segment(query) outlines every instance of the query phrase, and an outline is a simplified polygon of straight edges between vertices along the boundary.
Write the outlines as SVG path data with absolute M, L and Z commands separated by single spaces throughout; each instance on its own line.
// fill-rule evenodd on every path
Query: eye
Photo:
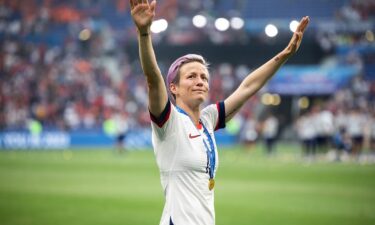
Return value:
M 192 73 L 193 74 L 188 75 L 187 79 L 188 77 L 188 79 L 192 79 L 196 77 L 196 74 Z

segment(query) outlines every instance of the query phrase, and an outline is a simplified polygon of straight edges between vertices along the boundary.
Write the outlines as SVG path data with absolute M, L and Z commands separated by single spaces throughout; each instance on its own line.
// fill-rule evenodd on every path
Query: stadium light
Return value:
M 272 103 L 271 104 L 275 106 L 276 106 L 280 105 L 281 101 L 281 99 L 280 95 L 276 94 L 273 94 L 272 97 Z
M 217 30 L 221 31 L 225 31 L 229 28 L 230 24 L 228 20 L 224 18 L 219 18 L 215 20 L 215 26 Z
M 168 27 L 168 22 L 164 19 L 158 19 L 160 20 L 156 20 L 152 23 L 151 28 L 150 28 L 153 33 L 160 33 L 165 31 Z
M 243 28 L 244 24 L 244 20 L 242 18 L 238 17 L 233 17 L 230 22 L 232 28 L 236 30 L 238 30 L 242 28 Z
M 289 27 L 292 32 L 295 32 L 299 24 L 299 22 L 295 20 L 294 20 L 290 22 Z
M 205 16 L 201 15 L 197 15 L 193 17 L 192 21 L 194 26 L 198 28 L 202 28 L 206 26 L 207 24 L 207 18 Z
M 261 98 L 261 102 L 265 105 L 269 105 L 272 104 L 272 95 L 268 93 L 264 93 L 266 94 L 263 94 Z
M 90 30 L 86 28 L 87 29 L 83 29 L 79 34 L 79 39 L 82 41 L 86 41 L 91 38 L 91 32 Z
M 272 24 L 268 24 L 265 28 L 265 32 L 268 37 L 274 37 L 278 34 L 278 30 L 276 26 Z
M 280 95 L 276 94 L 264 93 L 266 94 L 263 94 L 261 98 L 261 102 L 265 105 L 270 105 L 277 106 L 281 104 L 281 99 Z
M 368 42 L 374 42 L 374 38 L 375 40 L 374 35 L 374 34 L 371 30 L 367 30 L 365 34 L 365 36 Z
M 298 104 L 301 109 L 305 109 L 308 108 L 310 103 L 309 104 L 309 99 L 306 97 L 301 97 L 300 99 L 299 97 Z

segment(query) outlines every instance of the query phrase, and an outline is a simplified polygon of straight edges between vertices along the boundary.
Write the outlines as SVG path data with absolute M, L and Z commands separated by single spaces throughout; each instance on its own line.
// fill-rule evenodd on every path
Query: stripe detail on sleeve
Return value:
M 222 128 L 225 128 L 225 105 L 223 101 L 216 103 L 217 108 L 218 112 L 218 119 L 215 129 L 215 131 Z
M 170 116 L 171 110 L 171 104 L 169 100 L 168 100 L 166 105 L 163 111 L 160 115 L 159 117 L 154 116 L 150 111 L 150 117 L 153 122 L 158 125 L 159 128 L 163 127 L 163 126 L 168 120 Z

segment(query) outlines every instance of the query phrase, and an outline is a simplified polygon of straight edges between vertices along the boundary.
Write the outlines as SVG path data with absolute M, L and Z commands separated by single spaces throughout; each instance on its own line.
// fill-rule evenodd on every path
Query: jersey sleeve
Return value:
M 174 127 L 173 125 L 172 127 L 173 120 L 175 120 L 176 115 L 176 111 L 174 107 L 171 103 L 172 102 L 168 101 L 163 111 L 160 115 L 159 117 L 154 116 L 150 111 L 150 115 L 152 128 L 157 136 L 162 139 L 164 137 L 168 135 L 168 133 L 173 133 Z
M 222 128 L 225 128 L 225 106 L 223 101 L 215 104 L 212 104 L 208 106 L 202 110 L 202 115 L 210 125 L 212 130 L 216 130 L 215 131 Z

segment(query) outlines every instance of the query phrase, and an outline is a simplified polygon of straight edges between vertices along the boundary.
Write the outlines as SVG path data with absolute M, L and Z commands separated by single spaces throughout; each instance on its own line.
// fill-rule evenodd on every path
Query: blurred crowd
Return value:
M 369 82 L 365 80 L 360 76 L 356 76 L 351 82 L 349 87 L 337 92 L 327 101 L 320 107 L 313 107 L 300 116 L 297 121 L 296 126 L 297 131 L 301 140 L 309 142 L 305 147 L 306 152 L 313 154 L 319 148 L 325 150 L 332 148 L 337 150 L 355 155 L 359 155 L 365 149 L 371 149 L 375 152 L 375 87 L 374 82 Z
M 119 114 L 126 116 L 132 127 L 149 126 L 149 117 L 147 107 L 146 85 L 138 59 L 129 59 L 123 48 L 127 35 L 121 35 L 121 31 L 115 29 L 115 25 L 109 22 L 102 22 L 108 7 L 105 1 L 59 1 L 47 0 L 15 1 L 5 0 L 0 2 L 0 88 L 0 128 L 9 130 L 27 128 L 30 121 L 37 121 L 41 123 L 44 129 L 60 129 L 64 130 L 81 129 L 101 129 L 103 122 L 114 115 Z M 231 65 L 224 64 L 212 69 L 213 74 L 220 70 L 221 76 L 216 76 L 212 81 L 212 96 L 219 97 L 226 96 L 237 82 L 224 75 L 232 72 Z M 117 19 L 129 22 L 128 1 L 109 1 L 109 9 L 113 8 L 112 12 L 117 13 L 123 17 Z M 237 67 L 235 75 L 240 80 L 249 69 L 245 65 Z M 166 70 L 166 62 L 159 62 L 162 69 Z M 163 4 L 172 4 L 174 1 L 164 1 Z M 183 12 L 187 6 L 181 4 Z M 100 11 L 100 6 L 107 9 Z
M 130 128 L 149 127 L 150 122 L 147 104 L 146 84 L 138 59 L 130 58 L 124 50 L 124 43 L 135 36 L 134 28 L 121 29 L 130 23 L 127 0 L 105 1 L 98 0 L 76 1 L 34 0 L 27 1 L 13 0 L 1 0 L 0 6 L 0 130 L 13 130 L 26 129 L 31 121 L 38 121 L 45 129 L 74 130 L 100 130 L 107 119 L 120 116 L 126 120 Z M 335 54 L 334 59 L 361 66 L 364 73 L 355 77 L 350 86 L 302 111 L 288 122 L 290 126 L 295 123 L 295 131 L 299 136 L 308 151 L 315 151 L 315 144 L 323 145 L 338 135 L 342 135 L 342 142 L 348 151 L 359 152 L 362 147 L 357 145 L 358 140 L 365 140 L 360 143 L 375 143 L 375 84 L 367 79 L 373 75 L 365 70 L 367 64 L 374 64 L 375 49 L 372 53 L 351 52 L 350 54 Z M 281 128 L 289 126 L 278 122 L 279 116 L 268 113 L 268 117 L 262 116 L 265 111 L 277 112 L 261 104 L 259 96 L 255 96 L 243 108 L 237 119 L 243 121 L 241 141 L 251 143 L 263 136 L 272 152 L 274 139 L 280 136 Z M 232 92 L 243 78 L 253 69 L 246 65 L 236 65 L 228 62 L 211 66 L 210 102 L 222 100 Z M 160 15 L 169 20 L 203 10 L 207 12 L 220 11 L 221 1 L 183 1 L 169 0 L 160 2 Z M 374 1 L 354 1 L 337 11 L 336 18 L 343 21 L 353 21 L 374 18 Z M 373 37 L 365 37 L 356 33 L 334 34 L 325 32 L 317 34 L 323 48 L 330 52 L 335 46 L 343 43 L 355 48 L 355 43 L 374 43 Z M 159 61 L 161 69 L 165 74 L 171 62 Z M 234 1 L 233 5 L 240 7 L 243 1 Z M 309 140 L 318 140 L 312 146 Z M 177 40 L 179 36 L 174 36 L 170 41 Z

